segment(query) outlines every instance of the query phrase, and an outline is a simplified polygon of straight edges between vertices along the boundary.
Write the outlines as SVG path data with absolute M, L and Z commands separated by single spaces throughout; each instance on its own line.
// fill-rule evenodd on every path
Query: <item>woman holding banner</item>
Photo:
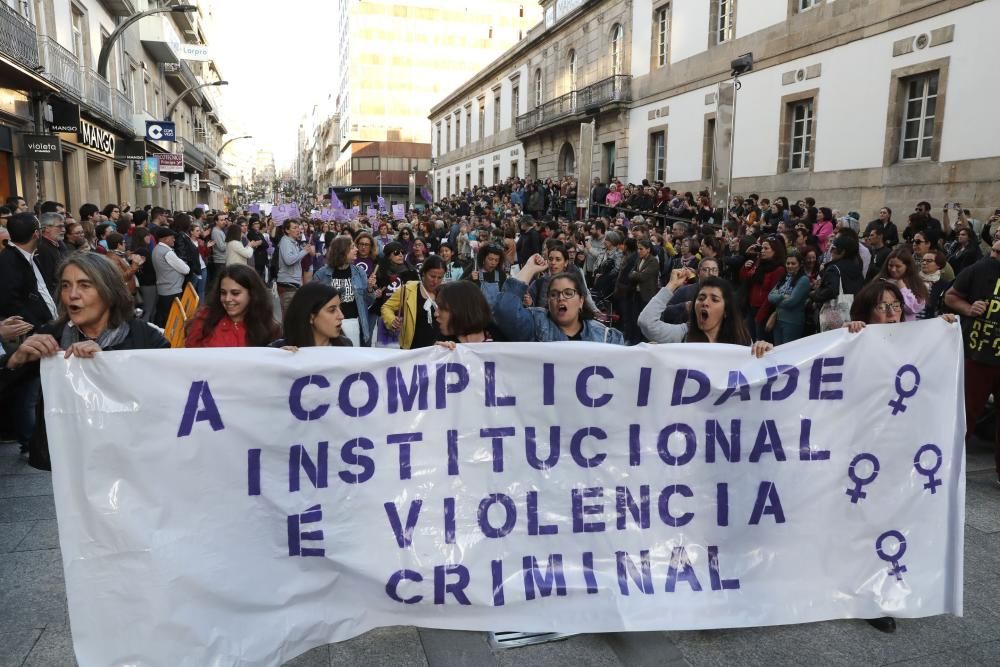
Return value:
M 495 309 L 495 317 L 502 332 L 511 341 L 557 342 L 570 340 L 592 342 L 601 342 L 624 345 L 622 333 L 604 326 L 594 320 L 595 313 L 585 300 L 585 287 L 578 271 L 559 273 L 550 278 L 545 307 L 526 307 L 523 302 L 529 284 L 534 277 L 546 270 L 548 263 L 540 254 L 534 254 L 516 274 L 507 279 Z
M 272 343 L 270 347 L 278 347 L 293 352 L 303 347 L 323 347 L 328 346 L 351 347 L 353 342 L 343 333 L 342 325 L 344 318 L 342 307 L 342 295 L 339 290 L 327 284 L 315 280 L 300 288 L 291 301 L 283 319 L 284 337 Z
M 255 270 L 244 264 L 228 264 L 219 271 L 216 282 L 209 288 L 204 305 L 189 323 L 185 344 L 186 348 L 232 347 L 266 347 L 280 332 L 272 314 L 273 310 L 271 294 Z M 231 229 L 240 229 L 234 225 Z
M 670 281 L 645 307 L 639 317 L 639 326 L 650 341 L 660 343 L 692 342 L 699 343 L 720 343 L 751 346 L 752 355 L 759 358 L 774 347 L 766 341 L 753 342 L 740 313 L 733 290 L 729 282 L 716 276 L 705 276 L 700 280 L 690 309 L 689 320 L 686 324 L 669 324 L 661 321 L 660 316 L 675 291 L 685 284 L 694 273 L 684 268 L 672 271 Z
M 414 349 L 433 345 L 441 337 L 435 316 L 437 308 L 436 293 L 443 280 L 446 265 L 439 256 L 431 256 L 423 264 L 420 274 L 420 280 L 404 283 L 381 307 L 382 320 L 386 328 L 399 334 L 399 349 Z
M 157 328 L 135 317 L 134 305 L 117 268 L 106 258 L 95 253 L 74 253 L 65 260 L 59 270 L 59 315 L 54 322 L 39 328 L 38 333 L 29 337 L 9 356 L 0 358 L 0 382 L 6 390 L 29 391 L 32 384 L 38 387 L 40 359 L 64 352 L 65 357 L 91 358 L 101 351 L 170 348 L 169 344 Z M 38 417 L 30 443 L 29 465 L 42 470 L 51 470 L 41 397 L 35 410 Z

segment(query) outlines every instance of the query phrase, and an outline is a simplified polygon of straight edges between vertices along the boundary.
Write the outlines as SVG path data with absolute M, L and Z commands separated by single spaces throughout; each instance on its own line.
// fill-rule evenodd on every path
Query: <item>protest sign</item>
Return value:
M 397 220 L 405 220 L 405 204 L 392 204 L 392 210 L 393 218 Z
M 368 218 L 373 219 L 377 217 L 378 213 L 377 209 L 371 206 L 367 207 L 366 214 Z
M 855 336 L 840 329 L 785 345 L 757 360 L 744 347 L 689 344 L 629 348 L 586 343 L 488 344 L 406 351 L 352 348 L 174 350 L 100 353 L 95 359 L 47 358 L 41 368 L 56 504 L 73 639 L 80 664 L 275 665 L 322 643 L 347 639 L 376 626 L 400 624 L 453 629 L 598 632 L 739 627 L 860 617 L 960 614 L 965 484 L 959 326 L 933 321 L 870 327 Z M 134 382 L 137 368 L 157 383 Z

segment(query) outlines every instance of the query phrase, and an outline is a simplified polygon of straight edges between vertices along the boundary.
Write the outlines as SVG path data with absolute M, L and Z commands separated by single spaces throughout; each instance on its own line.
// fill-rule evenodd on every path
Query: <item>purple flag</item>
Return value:
M 429 204 L 433 204 L 433 198 L 431 193 L 426 185 L 421 187 L 421 195 L 424 200 Z
M 378 206 L 379 210 L 383 212 L 386 211 L 386 206 L 385 199 L 384 197 L 380 195 L 377 199 Z
M 336 193 L 331 190 L 330 196 L 331 198 L 331 205 L 334 210 L 339 210 L 344 208 L 343 204 L 336 194 Z

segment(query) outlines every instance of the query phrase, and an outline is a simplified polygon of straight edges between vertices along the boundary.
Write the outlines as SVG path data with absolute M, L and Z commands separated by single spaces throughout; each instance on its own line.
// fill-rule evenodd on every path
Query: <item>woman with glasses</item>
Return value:
M 557 342 L 570 340 L 607 343 L 623 345 L 624 339 L 620 331 L 608 328 L 594 320 L 594 310 L 588 306 L 584 297 L 585 286 L 578 272 L 561 273 L 551 277 L 544 307 L 526 307 L 523 302 L 528 286 L 533 278 L 546 270 L 548 263 L 540 254 L 534 254 L 517 273 L 506 281 L 495 309 L 495 318 L 503 334 L 511 341 L 540 342 Z
M 367 231 L 361 231 L 355 238 L 355 244 L 357 248 L 357 255 L 354 260 L 353 263 L 364 269 L 366 276 L 371 277 L 373 274 L 377 265 L 376 241 Z
M 911 321 L 917 319 L 917 315 L 924 309 L 928 299 L 928 291 L 920 275 L 918 266 L 909 250 L 904 247 L 893 249 L 876 278 L 894 283 L 901 293 L 903 298 L 904 310 L 903 321 Z
M 427 246 L 424 240 L 420 238 L 415 238 L 412 243 L 410 251 L 406 258 L 407 263 L 414 267 L 419 271 L 421 268 L 428 255 Z
M 396 345 L 399 334 L 387 328 L 378 315 L 387 301 L 406 283 L 419 280 L 419 275 L 413 267 L 406 263 L 403 246 L 397 242 L 393 241 L 385 245 L 383 257 L 374 274 L 376 278 L 373 296 L 374 300 L 375 327 L 372 336 L 372 346 L 379 346 Z
M 924 232 L 917 232 L 911 236 L 912 254 L 915 261 L 919 262 L 924 254 L 936 250 Z M 946 281 L 950 282 L 954 280 L 957 275 L 947 262 L 945 266 L 942 270 L 942 276 Z
M 929 319 L 940 314 L 943 306 L 943 296 L 952 283 L 944 279 L 942 269 L 947 263 L 946 255 L 941 251 L 933 251 L 923 255 L 920 261 L 920 277 L 928 291 L 928 299 L 924 309 L 916 318 L 921 319 Z

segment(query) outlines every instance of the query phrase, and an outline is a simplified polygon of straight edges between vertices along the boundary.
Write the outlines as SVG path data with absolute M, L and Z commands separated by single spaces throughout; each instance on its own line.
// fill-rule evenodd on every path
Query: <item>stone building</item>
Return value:
M 432 109 L 432 154 L 437 161 L 433 178 L 438 196 L 445 196 L 475 185 L 490 185 L 514 175 L 540 177 L 574 175 L 580 150 L 580 121 L 595 120 L 593 173 L 605 179 L 621 175 L 628 153 L 631 41 L 631 3 L 618 0 L 548 0 L 542 2 L 544 18 L 524 39 Z
M 928 199 L 936 206 L 958 201 L 984 219 L 1000 204 L 1000 187 L 995 176 L 1000 165 L 1000 138 L 994 117 L 999 95 L 990 44 L 993 27 L 1000 24 L 1000 0 L 551 0 L 542 0 L 546 20 L 517 45 L 435 106 L 431 114 L 435 181 L 441 194 L 482 181 L 485 185 L 510 176 L 509 153 L 517 150 L 526 162 L 518 167 L 542 178 L 568 173 L 581 122 L 597 120 L 591 174 L 606 180 L 612 173 L 624 181 L 661 180 L 682 191 L 708 187 L 713 171 L 718 85 L 731 78 L 730 63 L 741 54 L 753 53 L 754 70 L 741 77 L 734 125 L 733 193 L 786 194 L 791 200 L 810 194 L 842 210 L 858 210 L 866 219 L 885 203 L 897 210 L 900 221 L 917 201 Z M 617 62 L 622 76 L 621 96 L 590 105 L 579 92 L 609 77 Z M 479 100 L 485 101 L 486 128 L 481 138 L 473 119 L 473 141 L 457 133 L 461 109 L 476 108 Z M 502 108 L 498 132 L 492 121 L 495 89 L 508 107 L 514 86 L 519 96 L 516 115 Z M 620 56 L 614 56 L 612 28 L 618 22 L 624 27 Z M 541 69 L 541 95 L 535 77 Z

